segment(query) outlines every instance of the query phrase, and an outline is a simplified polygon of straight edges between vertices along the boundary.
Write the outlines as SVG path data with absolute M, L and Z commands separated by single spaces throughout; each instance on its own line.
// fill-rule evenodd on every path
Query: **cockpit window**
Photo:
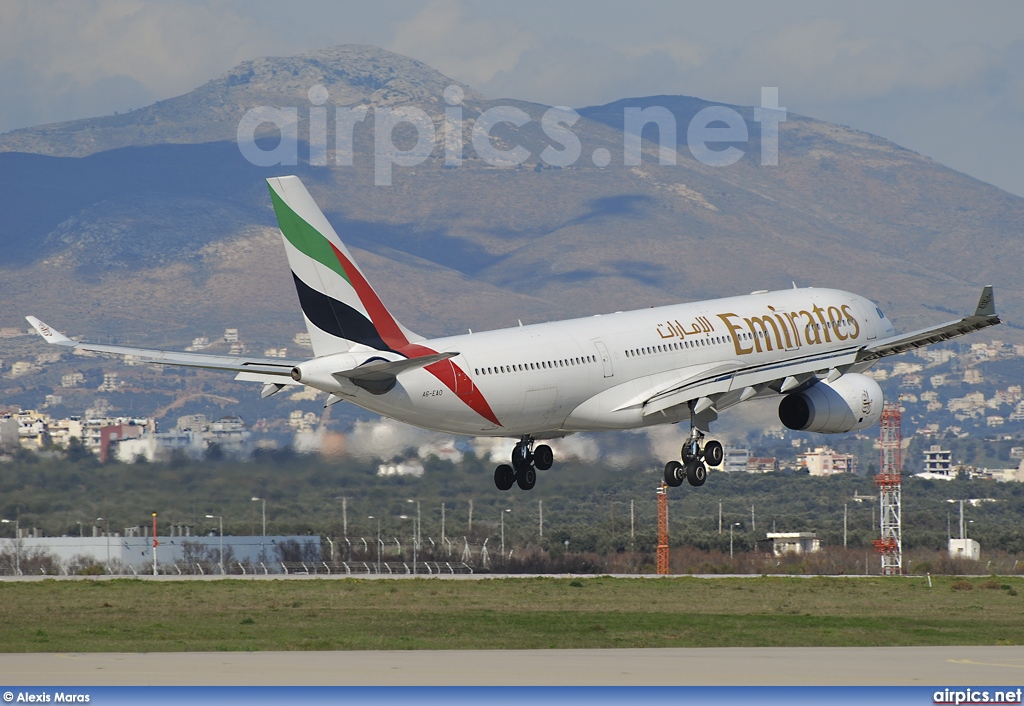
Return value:
M 876 307 L 876 311 L 880 319 L 884 319 L 885 318 L 883 313 L 880 307 Z

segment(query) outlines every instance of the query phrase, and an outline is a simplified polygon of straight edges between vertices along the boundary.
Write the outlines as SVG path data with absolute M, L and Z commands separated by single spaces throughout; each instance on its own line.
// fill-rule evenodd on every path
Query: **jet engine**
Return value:
M 799 431 L 811 431 L 823 433 L 842 433 L 864 429 L 874 425 L 880 418 L 883 405 L 883 394 L 876 381 L 862 374 L 848 373 L 831 382 L 818 381 L 806 389 L 786 396 L 781 402 L 779 408 L 779 418 L 788 429 Z

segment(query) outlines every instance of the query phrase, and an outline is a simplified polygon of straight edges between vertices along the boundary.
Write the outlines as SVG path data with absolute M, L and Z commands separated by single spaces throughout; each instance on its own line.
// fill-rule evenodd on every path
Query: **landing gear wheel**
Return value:
M 683 469 L 683 465 L 677 461 L 671 461 L 666 464 L 664 472 L 664 477 L 666 485 L 673 487 L 679 487 L 682 483 L 685 474 Z
M 505 464 L 497 466 L 494 475 L 494 481 L 496 486 L 499 490 L 506 491 L 510 489 L 516 480 L 516 473 L 512 466 Z
M 697 487 L 701 486 L 705 483 L 707 476 L 707 470 L 704 464 L 700 461 L 695 460 L 687 464 L 685 468 L 686 476 L 687 480 L 691 486 Z
M 533 461 L 537 470 L 545 471 L 550 469 L 553 464 L 553 453 L 550 447 L 546 445 L 538 445 L 533 452 Z
M 724 458 L 724 448 L 720 442 L 713 440 L 707 442 L 704 447 L 704 462 L 709 466 L 720 466 Z
M 534 488 L 536 481 L 536 470 L 531 467 L 527 467 L 519 470 L 516 474 L 516 482 L 521 490 L 527 491 Z

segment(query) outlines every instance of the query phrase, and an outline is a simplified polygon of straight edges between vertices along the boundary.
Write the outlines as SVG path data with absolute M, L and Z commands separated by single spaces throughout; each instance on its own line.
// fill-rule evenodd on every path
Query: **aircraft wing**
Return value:
M 686 378 L 674 386 L 651 392 L 642 403 L 643 417 L 663 413 L 672 408 L 695 402 L 695 413 L 719 412 L 756 396 L 784 393 L 793 390 L 817 375 L 827 376 L 833 374 L 838 377 L 855 363 L 858 350 L 855 346 L 843 349 L 804 355 L 792 359 L 745 366 L 734 362 L 713 367 Z
M 956 321 L 952 321 L 941 325 L 878 341 L 862 349 L 857 359 L 857 363 L 874 361 L 884 357 L 901 353 L 924 346 L 955 338 L 987 327 L 1000 324 L 1001 320 L 995 312 L 994 294 L 992 286 L 986 286 L 983 290 L 974 314 Z
M 94 344 L 72 340 L 33 316 L 27 316 L 27 320 L 48 343 L 76 350 L 134 356 L 146 362 L 179 366 L 232 371 L 243 373 L 255 373 L 260 375 L 241 379 L 250 379 L 254 381 L 285 380 L 291 383 L 290 375 L 292 368 L 302 362 L 273 358 L 261 358 L 156 350 L 112 345 Z
M 865 346 L 840 349 L 818 354 L 805 355 L 761 365 L 745 367 L 732 363 L 697 371 L 673 385 L 651 389 L 631 402 L 641 402 L 643 417 L 664 412 L 693 402 L 699 425 L 709 423 L 722 411 L 752 397 L 789 392 L 814 378 L 834 380 L 852 368 L 859 370 L 875 360 L 950 339 L 1002 323 L 995 311 L 993 287 L 987 285 L 983 290 L 974 314 L 945 324 L 873 342 Z

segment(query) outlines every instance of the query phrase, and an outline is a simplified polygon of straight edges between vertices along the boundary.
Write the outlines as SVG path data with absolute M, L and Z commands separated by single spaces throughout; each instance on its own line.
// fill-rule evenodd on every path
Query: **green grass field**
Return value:
M 1024 581 L 1020 578 L 934 578 L 930 589 L 925 578 L 718 578 L 621 579 L 604 577 L 461 580 L 278 580 L 162 581 L 130 580 L 0 582 L 0 650 L 7 652 L 177 651 L 595 648 L 628 647 L 958 645 L 1024 644 Z

